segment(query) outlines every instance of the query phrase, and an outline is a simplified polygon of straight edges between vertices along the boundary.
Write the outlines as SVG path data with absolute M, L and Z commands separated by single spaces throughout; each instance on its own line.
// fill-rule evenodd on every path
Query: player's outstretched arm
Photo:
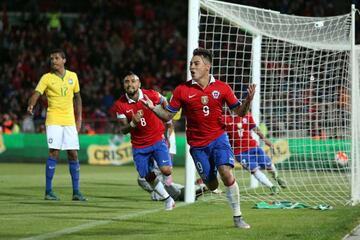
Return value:
M 233 109 L 234 112 L 241 117 L 245 116 L 248 111 L 250 107 L 251 102 L 254 96 L 256 87 L 256 84 L 251 84 L 248 86 L 247 93 L 248 93 L 246 98 L 242 103 L 241 105 Z
M 28 103 L 27 112 L 32 115 L 33 115 L 33 109 L 36 104 L 38 99 L 41 95 L 39 92 L 35 91 L 34 92 L 30 98 L 29 97 Z
M 151 98 L 150 100 L 146 94 L 144 95 L 145 99 L 141 99 L 142 103 L 148 108 L 154 112 L 161 120 L 166 121 L 166 122 L 170 120 L 174 117 L 176 113 L 169 112 L 168 110 L 163 108 L 163 106 L 159 105 L 161 104 L 154 106 L 153 101 L 152 103 Z
M 256 134 L 260 137 L 260 139 L 264 141 L 264 143 L 272 149 L 274 148 L 274 147 L 271 141 L 265 137 L 265 136 L 258 127 L 256 127 L 253 129 Z

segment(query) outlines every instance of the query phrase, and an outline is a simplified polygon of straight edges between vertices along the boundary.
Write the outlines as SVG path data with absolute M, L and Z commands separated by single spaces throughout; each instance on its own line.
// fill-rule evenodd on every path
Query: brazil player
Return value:
M 211 191 L 218 187 L 217 170 L 226 188 L 226 193 L 228 201 L 233 211 L 233 218 L 235 227 L 242 228 L 250 228 L 241 215 L 240 206 L 240 197 L 238 185 L 232 171 L 234 164 L 234 156 L 229 141 L 228 137 L 221 122 L 222 110 L 225 103 L 239 116 L 244 116 L 248 110 L 255 92 L 255 85 L 251 84 L 248 89 L 248 95 L 243 104 L 237 99 L 229 85 L 219 80 L 216 80 L 210 73 L 212 58 L 212 54 L 207 50 L 202 48 L 198 48 L 193 51 L 193 56 L 190 63 L 190 70 L 192 79 L 176 87 L 173 93 L 173 96 L 165 110 L 162 106 L 156 104 L 147 96 L 143 103 L 164 121 L 170 120 L 181 107 L 187 119 L 187 127 L 186 132 L 191 154 L 198 172 L 204 182 Z
M 228 115 L 223 117 L 223 121 L 225 124 L 235 156 L 236 160 L 246 169 L 250 171 L 259 182 L 268 187 L 273 195 L 278 193 L 278 189 L 267 177 L 260 169 L 265 169 L 273 174 L 272 176 L 282 188 L 286 188 L 286 182 L 279 177 L 275 166 L 263 150 L 263 149 L 259 147 L 257 141 L 251 136 L 251 131 L 255 132 L 272 151 L 274 149 L 273 145 L 264 135 L 256 125 L 256 124 L 250 111 L 243 117 Z
M 164 124 L 154 113 L 144 106 L 140 100 L 146 94 L 151 100 L 157 104 L 162 104 L 165 100 L 157 91 L 141 89 L 141 85 L 139 77 L 133 73 L 128 73 L 123 80 L 123 85 L 125 92 L 114 104 L 111 110 L 116 116 L 118 120 L 120 129 L 124 134 L 131 133 L 131 139 L 134 162 L 140 178 L 145 178 L 156 192 L 165 199 L 165 210 L 172 210 L 175 205 L 175 202 L 165 189 L 163 184 L 157 177 L 153 170 L 154 166 L 153 158 L 155 160 L 162 174 L 166 176 L 170 176 L 172 172 L 172 162 L 165 139 L 164 132 Z
M 46 120 L 46 128 L 47 140 L 49 151 L 49 156 L 46 162 L 46 183 L 45 200 L 60 200 L 53 191 L 52 186 L 52 181 L 57 163 L 59 160 L 59 154 L 60 150 L 67 150 L 67 155 L 69 163 L 69 169 L 72 179 L 73 195 L 72 200 L 79 201 L 85 201 L 87 200 L 81 193 L 79 189 L 80 166 L 78 159 L 79 142 L 78 137 L 78 132 L 80 131 L 82 120 L 82 103 L 78 78 L 76 73 L 68 70 L 64 66 L 66 62 L 65 53 L 60 49 L 54 49 L 50 54 L 51 72 L 44 74 L 41 78 L 34 92 L 28 102 L 28 106 L 27 111 L 33 115 L 33 109 L 40 96 L 45 93 L 48 100 L 48 104 Z M 75 107 L 75 116 L 74 114 Z

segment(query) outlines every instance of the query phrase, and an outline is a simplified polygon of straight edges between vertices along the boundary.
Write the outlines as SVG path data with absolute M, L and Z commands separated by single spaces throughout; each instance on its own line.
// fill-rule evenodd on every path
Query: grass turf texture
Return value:
M 268 239 L 325 239 L 340 239 L 352 230 L 360 221 L 360 207 L 338 206 L 329 211 L 321 211 L 305 209 L 283 210 L 265 210 L 253 209 L 254 202 L 242 202 L 241 207 L 246 220 L 252 227 L 250 230 L 240 230 L 233 227 L 231 213 L 224 196 L 209 195 L 201 198 L 194 204 L 187 205 L 179 202 L 174 210 L 170 212 L 163 210 L 163 202 L 152 202 L 148 194 L 137 186 L 136 179 L 136 169 L 132 166 L 119 167 L 81 165 L 81 190 L 89 200 L 88 202 L 75 202 L 71 201 L 72 192 L 70 175 L 66 164 L 58 164 L 53 183 L 54 190 L 62 200 L 58 201 L 44 201 L 44 164 L 1 164 L 0 165 L 0 239 L 18 239 L 35 237 L 31 239 L 175 239 Z M 174 168 L 174 177 L 177 182 L 184 182 L 184 168 Z

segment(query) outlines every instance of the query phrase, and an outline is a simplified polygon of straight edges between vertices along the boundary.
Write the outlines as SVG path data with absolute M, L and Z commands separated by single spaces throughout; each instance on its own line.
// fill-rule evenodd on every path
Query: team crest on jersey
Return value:
M 71 86 L 73 84 L 73 80 L 71 79 L 69 79 L 68 82 Z
M 248 123 L 248 119 L 247 118 L 243 118 L 242 121 L 245 125 L 246 124 Z
M 144 114 L 143 110 L 141 109 L 136 112 L 142 117 Z
M 215 89 L 212 93 L 212 95 L 214 99 L 218 99 L 220 95 L 220 92 L 216 90 Z
M 201 102 L 204 106 L 205 105 L 209 102 L 208 96 L 201 96 Z

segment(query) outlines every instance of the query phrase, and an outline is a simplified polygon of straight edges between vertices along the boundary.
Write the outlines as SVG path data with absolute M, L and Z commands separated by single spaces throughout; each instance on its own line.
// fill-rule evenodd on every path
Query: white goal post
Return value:
M 271 155 L 282 177 L 286 180 L 288 187 L 275 196 L 270 196 L 268 189 L 262 186 L 254 189 L 250 188 L 250 174 L 238 167 L 235 172 L 240 188 L 242 200 L 255 201 L 298 201 L 308 203 L 325 203 L 335 205 L 357 204 L 360 200 L 360 134 L 359 81 L 360 51 L 355 45 L 355 10 L 354 5 L 349 14 L 327 17 L 305 17 L 282 14 L 275 11 L 211 0 L 189 0 L 189 7 L 195 2 L 200 2 L 199 17 L 189 22 L 189 26 L 198 27 L 198 32 L 188 32 L 188 37 L 213 53 L 212 73 L 217 78 L 228 83 L 240 99 L 245 98 L 247 85 L 252 82 L 257 83 L 257 92 L 251 110 L 258 125 L 268 133 L 268 137 L 276 146 L 275 155 Z M 189 45 L 188 55 L 193 49 L 196 45 Z

